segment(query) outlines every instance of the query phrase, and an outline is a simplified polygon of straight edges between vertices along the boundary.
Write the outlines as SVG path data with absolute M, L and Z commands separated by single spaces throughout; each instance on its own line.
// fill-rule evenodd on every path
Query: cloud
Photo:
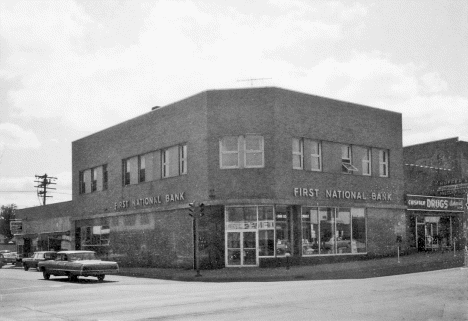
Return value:
M 41 144 L 36 135 L 31 131 L 25 130 L 19 126 L 11 123 L 0 123 L 0 154 L 5 149 L 12 149 L 16 150 L 23 149 L 37 149 L 41 147 Z
M 295 74 L 291 63 L 277 60 L 277 53 L 282 50 L 292 50 L 305 56 L 310 42 L 342 39 L 344 23 L 367 14 L 366 8 L 359 5 L 345 6 L 337 2 L 312 6 L 307 2 L 295 2 L 286 10 L 265 10 L 257 4 L 252 4 L 258 12 L 253 14 L 239 7 L 181 1 L 137 2 L 141 17 L 136 31 L 130 28 L 128 34 L 115 34 L 112 27 L 115 22 L 90 15 L 85 8 L 72 1 L 62 1 L 58 4 L 51 2 L 22 2 L 6 5 L 0 14 L 5 51 L 5 61 L 0 63 L 0 82 L 7 88 L 12 79 L 21 79 L 21 87 L 8 90 L 8 101 L 16 112 L 15 117 L 29 119 L 55 119 L 67 125 L 87 131 L 95 131 L 149 111 L 151 106 L 167 104 L 200 91 L 221 86 L 225 83 L 234 88 L 237 79 L 259 75 L 266 77 L 273 73 L 277 79 L 283 79 L 285 74 Z

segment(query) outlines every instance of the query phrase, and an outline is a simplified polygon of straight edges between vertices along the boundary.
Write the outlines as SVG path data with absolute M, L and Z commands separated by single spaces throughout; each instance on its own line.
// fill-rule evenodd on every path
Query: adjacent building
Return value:
M 420 251 L 429 250 L 447 250 L 463 248 L 467 238 L 466 211 L 468 188 L 468 142 L 459 141 L 458 137 L 404 147 L 405 177 L 405 188 L 407 195 L 408 242 L 410 247 L 416 248 Z
M 46 247 L 45 240 L 57 247 L 72 249 L 92 249 L 125 265 L 192 268 L 195 260 L 193 220 L 188 211 L 188 202 L 199 202 L 205 205 L 204 216 L 199 219 L 199 258 L 204 268 L 255 266 L 276 266 L 288 260 L 294 264 L 313 264 L 318 262 L 354 259 L 358 257 L 388 255 L 395 253 L 398 240 L 406 244 L 407 231 L 403 158 L 401 114 L 379 109 L 273 87 L 206 91 L 163 107 L 155 108 L 143 115 L 78 140 L 72 143 L 73 197 L 70 202 L 19 210 L 16 216 L 23 219 L 23 234 L 16 236 L 25 252 Z

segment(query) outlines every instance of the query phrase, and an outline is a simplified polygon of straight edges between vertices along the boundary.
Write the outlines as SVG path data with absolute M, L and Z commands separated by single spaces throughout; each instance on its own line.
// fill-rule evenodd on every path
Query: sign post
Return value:
M 194 250 L 195 260 L 195 267 L 197 274 L 194 276 L 198 277 L 201 277 L 199 263 L 199 256 L 200 258 L 199 251 L 199 220 L 204 214 L 204 204 L 202 203 L 192 202 L 190 203 L 189 204 L 189 214 L 192 218 L 193 220 L 194 240 L 194 244 L 195 252 Z

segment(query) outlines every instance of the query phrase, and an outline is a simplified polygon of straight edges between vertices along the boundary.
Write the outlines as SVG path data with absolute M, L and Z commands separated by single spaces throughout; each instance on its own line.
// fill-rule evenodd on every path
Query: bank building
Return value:
M 150 108 L 145 114 L 72 142 L 72 172 L 73 192 L 72 201 L 19 210 L 17 216 L 23 223 L 22 233 L 15 236 L 21 252 L 28 253 L 41 249 L 88 249 L 97 251 L 102 257 L 118 261 L 123 266 L 141 266 L 193 268 L 197 253 L 202 268 L 254 267 L 279 266 L 289 263 L 305 265 L 395 254 L 397 241 L 403 246 L 410 246 L 404 176 L 402 136 L 402 114 L 274 87 L 205 91 L 166 106 Z M 203 214 L 198 223 L 199 252 L 194 249 L 194 222 L 189 210 L 191 202 L 204 204 Z

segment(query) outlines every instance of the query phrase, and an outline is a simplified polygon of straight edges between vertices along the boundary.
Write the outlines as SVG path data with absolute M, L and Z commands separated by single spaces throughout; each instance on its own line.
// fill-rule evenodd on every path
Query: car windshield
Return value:
M 98 259 L 95 253 L 93 252 L 88 252 L 84 253 L 73 253 L 68 255 L 69 259 L 69 261 L 84 260 L 94 260 Z

